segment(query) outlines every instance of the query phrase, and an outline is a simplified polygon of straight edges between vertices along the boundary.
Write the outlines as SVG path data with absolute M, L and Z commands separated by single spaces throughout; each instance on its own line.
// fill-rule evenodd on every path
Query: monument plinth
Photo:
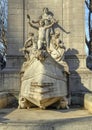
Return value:
M 60 33 L 58 29 L 58 27 L 56 29 L 55 26 L 58 26 L 58 21 L 51 15 L 51 13 L 48 8 L 43 8 L 43 13 L 37 21 L 31 20 L 30 15 L 27 14 L 28 22 L 30 26 L 38 31 L 38 36 L 35 36 L 37 35 L 33 33 L 29 33 L 29 36 L 25 43 L 23 48 L 21 50 L 25 55 L 26 61 L 23 65 L 20 74 L 21 72 L 21 87 L 19 99 L 19 108 L 28 108 L 32 107 L 31 104 L 31 103 L 43 109 L 57 102 L 59 102 L 59 103 L 56 108 L 60 108 L 62 103 L 62 100 L 66 102 L 67 101 L 65 99 L 68 94 L 67 83 L 67 76 L 69 72 L 68 70 L 68 66 L 66 62 L 64 60 L 65 47 L 63 41 L 61 41 L 60 37 Z M 67 107 L 68 104 L 66 103 L 66 107 Z

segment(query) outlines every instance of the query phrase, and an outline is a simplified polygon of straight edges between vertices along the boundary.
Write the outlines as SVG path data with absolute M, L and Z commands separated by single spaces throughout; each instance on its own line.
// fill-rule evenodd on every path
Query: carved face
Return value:
M 45 22 L 41 20 L 40 23 L 39 21 L 40 26 L 44 26 L 45 24 Z
M 34 35 L 34 33 L 29 32 L 28 37 L 29 39 L 29 37 L 33 37 Z
M 60 32 L 59 31 L 55 31 L 55 36 L 57 39 L 60 35 Z

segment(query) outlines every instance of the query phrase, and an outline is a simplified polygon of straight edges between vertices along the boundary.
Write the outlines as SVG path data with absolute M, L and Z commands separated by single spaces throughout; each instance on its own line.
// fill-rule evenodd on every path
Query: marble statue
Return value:
M 29 60 L 30 58 L 30 52 L 32 51 L 34 42 L 34 33 L 31 33 L 31 31 L 28 35 L 28 39 L 25 41 L 24 46 L 21 50 L 20 48 L 20 51 L 23 51 L 24 54 L 26 59 Z
M 55 34 L 53 35 L 52 36 L 50 46 L 50 53 L 53 58 L 60 64 L 64 66 L 66 72 L 69 73 L 69 69 L 67 64 L 68 63 L 64 62 L 65 57 L 64 59 L 65 56 L 64 56 L 66 49 L 64 45 L 63 41 L 60 40 L 60 32 L 57 30 L 55 30 Z
M 45 7 L 44 9 L 43 7 L 43 12 L 41 16 L 38 17 L 40 18 L 36 21 L 32 20 L 33 23 L 39 23 L 40 20 L 43 20 L 45 25 L 47 26 L 51 24 L 52 21 L 56 21 L 54 17 L 53 19 L 53 13 L 52 15 L 47 7 Z M 50 34 L 51 34 L 55 33 L 53 32 L 53 28 L 51 27 L 49 28 L 47 28 L 46 31 L 46 38 L 47 48 L 51 47 L 50 46 L 50 38 L 51 40 Z
M 48 29 L 54 25 L 57 21 L 53 21 L 51 24 L 47 25 L 46 25 L 44 20 L 39 20 L 39 26 L 35 26 L 30 20 L 30 16 L 29 18 L 29 22 L 28 22 L 30 26 L 38 30 L 38 49 L 42 49 L 44 46 L 48 46 L 44 44 L 48 44 L 46 42 L 46 35 L 47 29 Z
M 54 30 L 53 25 L 56 24 L 57 24 L 57 20 L 51 18 L 50 22 L 48 25 L 44 22 L 46 22 L 45 16 L 47 17 L 47 21 L 51 16 L 47 15 L 44 14 L 40 20 L 39 18 L 38 25 L 35 25 L 36 22 L 31 20 L 29 15 L 27 15 L 28 21 L 28 23 L 32 28 L 37 29 L 38 33 L 38 37 L 36 37 L 34 33 L 29 33 L 29 36 L 25 43 L 23 48 L 20 50 L 24 52 L 24 53 L 26 60 L 23 64 L 21 70 L 20 75 L 21 73 L 21 87 L 19 99 L 19 107 L 17 108 L 26 108 L 28 109 L 32 107 L 33 106 L 37 106 L 42 109 L 46 109 L 46 107 L 53 105 L 55 105 L 57 109 L 63 108 L 63 107 L 68 109 L 68 101 L 67 96 L 68 92 L 67 85 L 67 76 L 65 75 L 69 74 L 68 66 L 64 60 L 64 53 L 66 49 L 63 42 L 60 38 L 60 33 L 58 30 Z M 47 36 L 46 33 L 48 29 L 50 29 L 52 27 L 55 33 L 51 35 L 49 33 L 48 37 L 50 38 L 49 49 L 48 48 Z M 48 8 L 44 8 L 45 12 L 47 9 Z

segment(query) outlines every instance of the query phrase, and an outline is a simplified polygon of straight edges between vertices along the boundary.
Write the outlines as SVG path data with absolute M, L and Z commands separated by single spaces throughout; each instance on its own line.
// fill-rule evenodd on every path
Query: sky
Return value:
M 90 40 L 89 36 L 88 23 L 88 19 L 89 11 L 85 3 L 85 32 L 88 42 Z M 85 46 L 85 50 L 87 55 L 88 55 L 88 50 L 87 46 Z M 91 16 L 91 24 L 92 22 L 92 14 Z M 85 0 L 88 1 L 89 3 L 89 0 Z M 91 26 L 92 28 L 92 25 Z
M 3 19 L 4 19 L 4 26 L 7 27 L 7 19 L 8 13 L 7 15 L 8 11 L 8 4 L 7 6 L 8 2 L 7 4 L 8 0 L 0 0 L 0 20 Z M 1 14 L 2 14 L 2 15 L 1 16 Z
M 85 30 L 86 36 L 89 42 L 89 37 L 88 24 L 88 15 L 89 11 L 86 5 L 85 3 Z M 87 55 L 88 55 L 88 49 L 86 45 L 85 46 L 85 50 Z M 88 2 L 90 1 L 88 0 L 87 0 Z
M 85 7 L 85 27 L 86 31 L 85 29 L 87 38 L 89 41 L 89 37 L 88 26 L 88 17 L 89 9 L 88 11 L 86 4 Z

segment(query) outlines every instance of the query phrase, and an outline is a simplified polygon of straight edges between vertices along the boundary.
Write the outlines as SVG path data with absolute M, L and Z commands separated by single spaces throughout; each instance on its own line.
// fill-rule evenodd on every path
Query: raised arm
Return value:
M 34 28 L 38 30 L 39 28 L 36 26 L 31 22 L 29 14 L 27 14 L 28 22 L 29 25 Z
M 42 16 L 39 16 L 38 20 L 32 20 L 32 23 L 37 24 L 35 23 L 39 23 L 39 22 L 42 18 Z
M 25 41 L 24 45 L 25 47 L 27 43 L 33 39 L 30 37 Z
M 40 28 L 36 26 L 30 21 L 29 20 L 28 24 L 35 29 L 39 30 L 38 29 Z

